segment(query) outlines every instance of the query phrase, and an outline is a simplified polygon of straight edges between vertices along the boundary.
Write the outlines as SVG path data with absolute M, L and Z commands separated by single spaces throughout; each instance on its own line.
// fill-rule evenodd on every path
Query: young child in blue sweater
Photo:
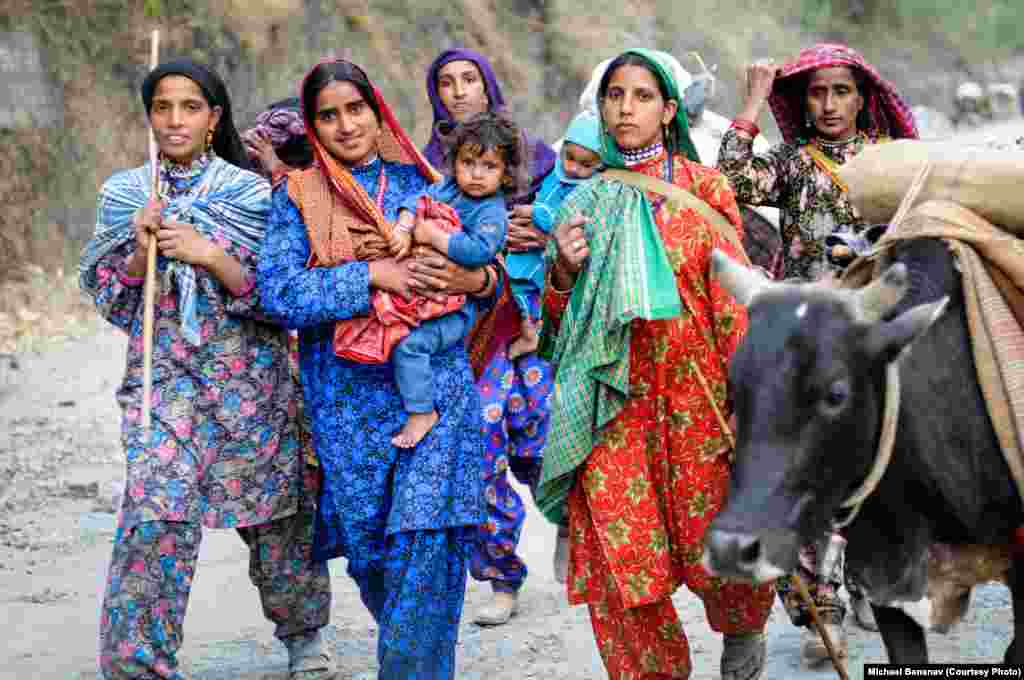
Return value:
M 408 255 L 414 243 L 429 245 L 463 267 L 475 269 L 489 264 L 504 245 L 507 231 L 507 213 L 504 192 L 514 192 L 521 160 L 518 129 L 510 121 L 492 113 L 483 113 L 459 125 L 444 141 L 452 175 L 403 201 L 390 244 L 391 253 L 400 259 Z M 431 357 L 464 341 L 476 319 L 477 307 L 473 298 L 468 295 L 464 306 L 456 311 L 424 322 L 396 345 L 391 356 L 397 387 L 409 416 L 402 430 L 393 438 L 392 443 L 399 448 L 414 448 L 440 419 L 435 408 Z M 416 208 L 422 195 L 451 206 L 458 215 L 463 231 L 451 234 L 429 219 L 417 219 Z

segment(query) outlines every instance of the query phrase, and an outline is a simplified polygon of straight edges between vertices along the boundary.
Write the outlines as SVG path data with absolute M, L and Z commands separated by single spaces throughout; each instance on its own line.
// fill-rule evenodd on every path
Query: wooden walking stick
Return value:
M 143 303 L 144 307 L 143 336 L 144 361 L 143 366 L 142 423 L 143 430 L 148 434 L 151 422 L 152 364 L 154 315 L 156 280 L 157 241 L 155 234 L 150 234 L 148 241 Z M 153 129 L 150 121 L 148 148 L 151 174 L 153 197 L 159 199 L 159 180 L 158 149 Z M 151 37 L 150 70 L 157 68 L 159 54 L 159 29 L 154 29 Z

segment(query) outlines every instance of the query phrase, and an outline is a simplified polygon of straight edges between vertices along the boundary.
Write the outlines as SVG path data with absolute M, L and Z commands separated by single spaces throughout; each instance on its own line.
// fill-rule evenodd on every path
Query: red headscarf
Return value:
M 318 138 L 312 124 L 312 113 L 303 111 L 307 136 L 313 149 L 315 164 L 309 170 L 289 174 L 289 196 L 303 210 L 316 263 L 325 266 L 331 266 L 355 259 L 370 260 L 384 256 L 392 228 L 375 203 L 347 168 L 328 153 Z M 384 161 L 414 164 L 430 184 L 436 182 L 441 177 L 411 141 L 384 100 L 378 89 L 368 79 L 381 119 L 381 134 L 378 144 L 378 154 Z M 352 63 L 337 59 L 327 59 L 314 66 L 303 80 L 300 95 L 313 71 L 324 63 Z M 325 200 L 324 188 L 328 186 L 336 201 Z
M 910 109 L 897 93 L 894 86 L 883 78 L 857 51 L 840 44 L 822 43 L 801 51 L 796 59 L 785 64 L 775 82 L 769 103 L 778 126 L 786 143 L 795 143 L 805 129 L 806 93 L 804 89 L 794 86 L 802 82 L 801 76 L 819 69 L 843 66 L 857 69 L 871 81 L 872 87 L 865 99 L 865 107 L 870 116 L 872 129 L 865 131 L 874 137 L 885 135 L 894 138 L 918 138 L 918 131 Z
M 327 151 L 316 135 L 311 112 L 304 111 L 306 133 L 312 147 L 315 161 L 311 168 L 290 173 L 288 177 L 288 194 L 300 211 L 306 225 L 312 251 L 309 266 L 329 267 L 354 260 L 369 261 L 389 256 L 388 242 L 393 226 L 385 218 L 378 206 L 347 168 Z M 421 321 L 454 311 L 464 304 L 465 296 L 447 296 L 442 303 L 418 295 L 408 300 L 381 290 L 374 290 L 371 297 L 370 315 L 337 321 L 335 326 L 334 349 L 338 357 L 362 363 L 382 363 L 388 360 L 391 349 Z M 428 181 L 433 183 L 440 177 L 412 143 L 374 85 L 370 83 L 373 97 L 380 112 L 381 128 L 377 151 L 383 161 L 414 164 Z M 458 216 L 451 209 L 428 215 L 457 224 Z M 311 73 L 304 79 L 300 97 Z

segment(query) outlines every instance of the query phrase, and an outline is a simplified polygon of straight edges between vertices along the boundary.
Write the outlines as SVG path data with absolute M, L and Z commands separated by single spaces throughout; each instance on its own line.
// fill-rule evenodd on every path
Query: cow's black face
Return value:
M 940 315 L 946 301 L 914 307 L 892 320 L 882 320 L 906 292 L 907 276 L 904 265 L 894 265 L 872 284 L 855 292 L 841 291 L 824 284 L 773 284 L 716 251 L 712 259 L 716 276 L 750 312 L 750 329 L 730 364 L 730 387 L 737 420 L 737 450 L 727 505 L 712 523 L 706 537 L 705 568 L 718 575 L 762 581 L 772 580 L 795 569 L 799 545 L 816 540 L 829 527 L 842 504 L 863 481 L 874 461 L 881 418 L 886 366 Z
M 707 555 L 710 570 L 729 577 L 770 580 L 795 568 L 798 545 L 817 539 L 829 527 L 834 513 L 867 473 L 872 463 L 880 412 L 879 396 L 885 365 L 866 354 L 865 345 L 868 330 L 845 301 L 803 287 L 787 286 L 762 294 L 750 308 L 750 332 L 735 354 L 730 367 L 730 387 L 737 420 L 737 448 L 729 501 L 710 529 Z

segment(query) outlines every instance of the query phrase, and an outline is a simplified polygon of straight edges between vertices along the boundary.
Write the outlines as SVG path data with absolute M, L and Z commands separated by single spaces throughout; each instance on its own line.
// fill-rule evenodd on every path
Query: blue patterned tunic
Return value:
M 390 441 L 407 418 L 389 365 L 366 365 L 339 359 L 333 352 L 332 341 L 335 321 L 367 314 L 370 307 L 369 267 L 366 262 L 352 262 L 329 268 L 306 268 L 311 249 L 302 215 L 288 196 L 286 184 L 274 191 L 270 221 L 258 268 L 260 299 L 268 313 L 288 326 L 299 330 L 300 366 L 314 442 L 324 473 L 317 520 L 314 554 L 317 559 L 348 557 L 348 570 L 361 589 L 363 599 L 380 626 L 378 649 L 381 679 L 451 678 L 454 672 L 454 648 L 465 585 L 465 554 L 484 515 L 480 461 L 483 448 L 481 408 L 465 348 L 461 345 L 433 357 L 434 390 L 440 421 L 412 452 L 395 448 Z M 388 182 L 383 205 L 384 217 L 393 221 L 402 198 L 427 186 L 413 166 L 386 164 Z M 375 196 L 381 161 L 351 171 L 370 195 Z
M 159 286 L 154 308 L 152 426 L 149 436 L 142 430 L 140 407 L 143 388 L 143 281 L 127 276 L 126 264 L 135 249 L 132 215 L 150 199 L 149 166 L 117 173 L 105 183 L 100 193 L 97 232 L 83 253 L 82 288 L 91 295 L 101 316 L 129 335 L 125 374 L 116 396 L 122 410 L 122 439 L 128 464 L 119 528 L 125 533 L 141 522 L 160 521 L 201 523 L 214 529 L 253 526 L 296 513 L 301 487 L 301 454 L 296 426 L 297 395 L 289 375 L 286 332 L 264 323 L 254 285 L 257 252 L 229 239 L 228 224 L 244 224 L 260 237 L 269 206 L 269 184 L 258 176 L 215 157 L 193 168 L 206 189 L 181 212 L 174 186 L 161 192 L 171 203 L 167 213 L 193 225 L 240 262 L 253 286 L 235 295 L 202 267 L 187 268 L 190 277 L 172 275 L 187 266 L 160 255 L 157 262 Z M 200 344 L 190 341 L 190 316 Z

